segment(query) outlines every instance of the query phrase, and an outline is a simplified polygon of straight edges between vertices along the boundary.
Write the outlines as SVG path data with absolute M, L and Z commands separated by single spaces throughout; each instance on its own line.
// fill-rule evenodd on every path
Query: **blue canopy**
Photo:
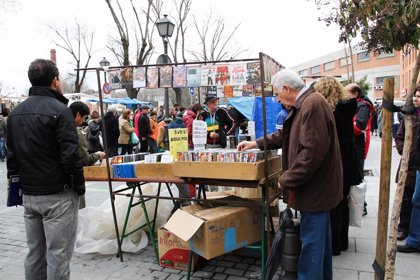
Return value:
M 141 104 L 141 102 L 140 101 L 136 99 L 132 99 L 128 97 L 124 97 L 126 98 L 103 98 L 103 103 L 109 103 L 129 105 L 134 105 Z M 87 100 L 89 102 L 100 102 L 99 99 L 100 98 L 92 98 Z
M 114 98 L 104 98 L 102 99 L 103 103 L 116 103 Z M 100 102 L 99 98 L 90 98 L 92 99 L 87 99 L 87 102 Z
M 253 120 L 255 122 L 256 138 L 259 138 L 263 136 L 263 122 L 262 101 L 262 97 L 261 96 L 257 97 L 238 97 L 229 99 L 228 104 L 234 107 L 249 120 Z M 268 134 L 272 133 L 276 131 L 276 115 L 281 111 L 281 106 L 278 102 L 276 97 L 266 97 L 266 114 L 267 132 Z
M 128 97 L 123 97 L 125 98 L 115 98 L 116 102 L 114 103 L 117 103 L 127 105 L 135 105 L 140 104 L 140 101 L 136 99 L 132 99 Z

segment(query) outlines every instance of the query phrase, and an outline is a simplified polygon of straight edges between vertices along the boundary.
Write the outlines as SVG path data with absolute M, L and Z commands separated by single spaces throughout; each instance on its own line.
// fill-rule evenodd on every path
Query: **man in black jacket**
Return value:
M 150 121 L 148 115 L 149 111 L 149 107 L 145 105 L 144 104 L 141 108 L 141 116 L 139 117 L 138 124 L 139 133 L 140 147 L 140 152 L 148 152 L 149 148 L 149 142 L 151 130 L 150 125 Z
M 7 141 L 8 151 L 7 160 L 8 176 L 15 175 L 20 175 L 20 186 L 23 193 L 24 217 L 29 251 L 25 260 L 25 279 L 70 279 L 70 262 L 73 252 L 76 235 L 79 201 L 78 196 L 85 193 L 83 170 L 75 122 L 71 110 L 65 105 L 69 102 L 63 95 L 59 72 L 54 61 L 38 59 L 29 64 L 28 77 L 32 85 L 29 91 L 29 98 L 17 106 L 9 115 L 7 127 L 8 131 Z
M 105 125 L 107 134 L 106 136 L 107 144 L 107 148 L 108 156 L 111 157 L 118 155 L 118 139 L 120 135 L 119 124 L 118 118 L 116 115 L 116 108 L 112 106 L 110 106 L 107 111 L 107 112 L 104 117 L 104 122 L 102 122 L 102 125 Z

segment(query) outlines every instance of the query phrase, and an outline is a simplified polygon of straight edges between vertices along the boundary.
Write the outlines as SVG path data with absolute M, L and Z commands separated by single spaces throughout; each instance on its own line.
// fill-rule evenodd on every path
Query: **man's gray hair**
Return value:
M 111 113 L 115 114 L 117 110 L 116 106 L 111 105 L 111 106 L 108 107 L 107 112 L 111 112 Z
M 287 69 L 283 69 L 278 72 L 272 76 L 271 83 L 271 84 L 279 90 L 281 90 L 282 89 L 284 85 L 288 85 L 291 88 L 296 91 L 300 91 L 301 89 L 305 87 L 305 83 L 303 81 L 297 73 L 291 70 Z

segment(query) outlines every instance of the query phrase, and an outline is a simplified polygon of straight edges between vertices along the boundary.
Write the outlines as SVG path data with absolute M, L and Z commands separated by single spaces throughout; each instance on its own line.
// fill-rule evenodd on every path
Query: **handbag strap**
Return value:
M 293 201 L 295 193 L 294 191 L 290 191 L 289 194 L 287 204 L 287 206 L 289 209 Z

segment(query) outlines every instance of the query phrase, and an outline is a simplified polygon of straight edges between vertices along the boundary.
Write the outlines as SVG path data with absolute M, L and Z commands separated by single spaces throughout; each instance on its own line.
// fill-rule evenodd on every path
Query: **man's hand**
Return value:
M 218 133 L 214 132 L 210 132 L 210 137 L 213 138 L 218 138 L 219 134 L 218 136 Z
M 280 183 L 281 182 L 278 182 L 278 186 L 277 186 L 280 192 L 281 191 L 282 191 L 283 188 L 282 187 Z
M 257 146 L 257 143 L 254 141 L 244 141 L 238 144 L 238 151 L 243 151 L 248 150 L 254 148 L 258 147 Z
M 99 151 L 95 153 L 99 155 L 99 160 L 101 160 L 105 158 L 105 153 L 101 151 Z

